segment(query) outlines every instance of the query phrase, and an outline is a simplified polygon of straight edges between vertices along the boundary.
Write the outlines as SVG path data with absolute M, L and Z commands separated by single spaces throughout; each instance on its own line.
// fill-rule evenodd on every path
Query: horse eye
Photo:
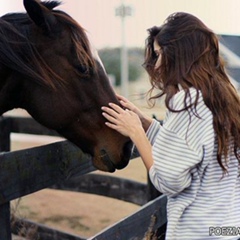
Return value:
M 78 65 L 74 67 L 76 68 L 78 72 L 82 73 L 86 73 L 87 72 L 87 68 L 83 65 Z
M 158 58 L 160 54 L 158 51 L 154 51 L 153 54 L 153 56 L 154 58 Z

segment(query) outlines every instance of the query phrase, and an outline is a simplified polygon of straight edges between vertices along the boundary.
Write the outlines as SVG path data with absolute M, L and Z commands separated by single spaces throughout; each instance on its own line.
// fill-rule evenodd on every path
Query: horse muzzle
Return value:
M 122 169 L 126 167 L 128 165 L 130 157 L 131 157 L 132 149 L 132 143 L 133 142 L 129 141 L 124 145 L 122 155 L 116 159 L 116 157 L 110 157 L 110 155 L 105 149 L 101 149 L 100 151 L 100 155 L 99 156 L 94 158 L 93 163 L 96 168 L 100 170 L 109 172 L 113 172 L 117 169 Z

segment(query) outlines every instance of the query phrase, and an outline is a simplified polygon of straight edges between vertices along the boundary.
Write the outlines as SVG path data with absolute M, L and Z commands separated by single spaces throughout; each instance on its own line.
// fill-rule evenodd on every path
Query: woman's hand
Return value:
M 140 132 L 144 131 L 140 120 L 138 115 L 134 112 L 133 111 L 126 108 L 125 110 L 123 109 L 119 106 L 113 103 L 109 103 L 109 107 L 104 106 L 103 108 L 102 106 L 103 113 L 102 113 L 104 117 L 109 121 L 105 123 L 107 126 L 117 131 L 123 135 L 129 137 L 133 140 L 139 132 Z M 129 103 L 124 104 L 128 106 L 129 106 Z
M 105 124 L 109 127 L 117 131 L 123 135 L 129 137 L 135 145 L 138 150 L 147 169 L 149 170 L 153 164 L 152 152 L 152 148 L 150 143 L 146 135 L 141 121 L 139 115 L 139 113 L 141 117 L 141 111 L 137 108 L 130 102 L 124 98 L 118 95 L 118 99 L 119 99 L 122 106 L 126 108 L 125 110 L 119 106 L 113 103 L 109 103 L 109 107 L 106 106 L 102 107 L 103 112 L 103 116 L 108 120 Z M 151 121 L 144 117 L 145 121 L 150 125 Z
M 126 98 L 118 94 L 116 94 L 117 97 L 120 103 L 123 107 L 132 111 L 138 115 L 140 119 L 142 118 L 143 114 L 135 105 Z
M 152 118 L 148 117 L 149 116 L 144 115 L 142 111 L 134 105 L 134 104 L 124 97 L 120 95 L 116 94 L 117 97 L 120 103 L 123 107 L 123 108 L 131 110 L 133 112 L 138 115 L 139 118 L 145 131 L 147 131 L 147 130 L 152 122 Z

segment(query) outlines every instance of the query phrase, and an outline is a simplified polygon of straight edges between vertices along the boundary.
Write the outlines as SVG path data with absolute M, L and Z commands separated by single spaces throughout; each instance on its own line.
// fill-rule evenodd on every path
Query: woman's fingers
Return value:
M 127 100 L 124 96 L 117 94 L 116 95 L 118 99 L 119 100 L 123 100 L 127 101 Z
M 140 110 L 131 102 L 126 98 L 118 94 L 116 94 L 117 97 L 120 103 L 123 107 L 128 109 L 136 113 L 140 116 L 141 114 Z
M 123 113 L 124 111 L 124 109 L 123 109 L 119 106 L 113 103 L 109 103 L 109 105 L 114 111 L 115 109 L 115 112 L 119 113 Z
M 136 128 L 142 127 L 141 121 L 140 120 L 137 114 L 128 109 L 123 109 L 119 106 L 115 104 L 111 103 L 109 103 L 109 107 L 104 106 L 101 108 L 103 112 L 102 115 L 106 118 L 107 122 L 105 122 L 106 125 L 111 128 L 117 131 L 123 135 L 131 138 L 131 135 L 135 133 Z
M 126 136 L 128 136 L 128 131 L 129 133 L 128 127 L 125 123 L 129 121 L 126 119 L 127 115 L 126 116 L 127 111 L 124 110 L 116 104 L 111 103 L 110 102 L 109 107 L 102 107 L 103 113 L 102 113 L 105 118 L 106 118 L 107 122 L 105 122 L 106 125 L 111 128 Z
M 122 108 L 115 104 L 111 103 L 109 103 L 109 106 L 111 107 L 101 107 L 103 108 L 101 109 L 109 115 L 115 118 L 117 118 L 119 114 L 124 112 L 124 110 Z
M 117 124 L 117 119 L 114 117 L 105 112 L 103 112 L 102 115 L 110 122 L 114 124 Z
M 125 110 L 122 109 L 122 108 L 115 104 L 111 103 L 109 103 L 109 106 L 111 107 L 102 107 L 103 113 L 102 113 L 105 118 L 109 121 L 109 123 L 107 123 L 108 126 L 110 122 L 111 128 L 112 126 L 112 124 L 117 125 L 119 124 L 119 118 L 120 120 L 121 116 L 124 116 L 121 114 L 124 114 Z
M 128 105 L 129 107 L 132 103 L 126 98 L 120 95 L 116 94 L 117 97 L 120 103 L 123 107 L 126 107 Z
M 127 108 L 131 110 L 134 109 L 134 104 L 127 100 L 122 100 L 121 98 L 120 103 L 124 108 Z

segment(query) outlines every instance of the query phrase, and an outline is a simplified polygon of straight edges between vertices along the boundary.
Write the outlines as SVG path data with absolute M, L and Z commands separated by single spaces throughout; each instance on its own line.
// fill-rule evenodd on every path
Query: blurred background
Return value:
M 89 0 L 63 0 L 62 4 L 59 8 L 69 13 L 74 18 L 84 27 L 88 30 L 97 48 L 108 47 L 115 47 L 121 45 L 121 22 L 119 17 L 116 17 L 116 9 L 123 4 L 131 8 L 131 16 L 127 17 L 126 22 L 127 42 L 128 46 L 143 47 L 146 36 L 146 29 L 154 25 L 161 25 L 165 18 L 170 14 L 177 11 L 183 11 L 191 13 L 203 20 L 207 25 L 217 33 L 222 34 L 238 35 L 240 33 L 239 22 L 240 21 L 239 17 L 240 1 L 236 0 L 162 0 Z M 0 16 L 8 12 L 20 11 L 24 11 L 22 0 L 0 0 Z
M 167 0 L 93 0 L 89 1 L 85 0 L 63 0 L 58 9 L 66 11 L 70 15 L 82 26 L 85 28 L 94 46 L 96 47 L 114 86 L 121 86 L 119 92 L 129 98 L 136 93 L 141 95 L 149 89 L 148 81 L 141 66 L 143 62 L 143 52 L 146 36 L 147 38 L 147 29 L 155 25 L 161 25 L 168 15 L 175 12 L 180 11 L 188 12 L 198 17 L 210 28 L 220 36 L 221 46 L 222 53 L 228 63 L 229 73 L 235 85 L 238 89 L 240 75 L 239 68 L 240 64 L 239 57 L 240 53 L 239 49 L 240 43 L 239 37 L 240 33 L 239 25 L 240 21 L 239 17 L 240 1 L 236 0 Z M 10 12 L 19 12 L 24 11 L 23 0 L 0 0 L 0 15 Z M 132 86 L 129 82 L 143 79 L 140 84 Z

